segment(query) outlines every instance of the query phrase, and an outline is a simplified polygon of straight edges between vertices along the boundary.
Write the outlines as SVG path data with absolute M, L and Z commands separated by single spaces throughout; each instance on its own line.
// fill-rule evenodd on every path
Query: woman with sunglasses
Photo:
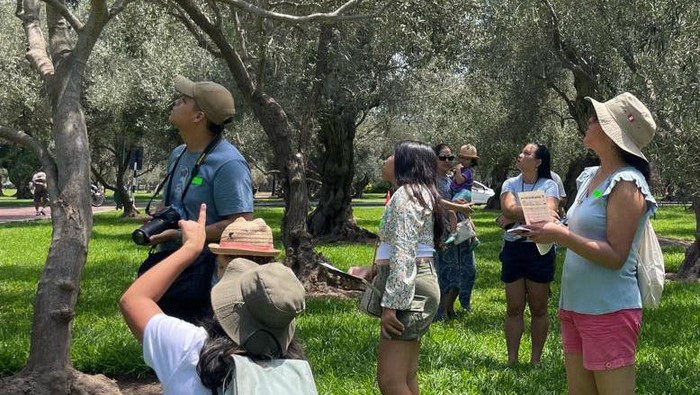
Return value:
M 455 301 L 459 298 L 460 304 L 465 311 L 469 311 L 471 307 L 470 302 L 472 289 L 474 284 L 476 273 L 473 253 L 470 249 L 469 243 L 447 244 L 441 249 L 436 251 L 435 259 L 441 295 L 440 305 L 435 320 L 450 319 L 457 317 L 454 308 Z M 449 176 L 455 164 L 455 157 L 447 144 L 438 144 L 434 149 L 437 159 L 437 186 L 442 198 L 441 202 L 447 214 L 451 211 L 459 213 L 465 217 L 470 217 L 472 209 L 470 204 L 464 200 L 452 201 L 454 193 L 451 187 L 452 180 Z M 444 220 L 446 230 L 449 222 L 449 215 L 445 215 Z M 444 242 L 449 235 L 446 231 L 442 240 Z
M 503 236 L 504 242 L 499 258 L 502 264 L 501 279 L 505 284 L 506 304 L 505 333 L 508 357 L 508 364 L 517 363 L 520 344 L 524 329 L 524 310 L 527 302 L 531 316 L 531 340 L 532 346 L 530 363 L 535 364 L 539 363 L 548 332 L 549 322 L 547 311 L 547 305 L 550 289 L 550 284 L 554 277 L 555 252 L 553 248 L 541 256 L 535 243 L 519 234 L 514 234 L 506 231 L 513 227 L 525 223 L 519 196 L 520 192 L 543 191 L 546 197 L 548 207 L 552 215 L 552 222 L 558 219 L 557 211 L 559 194 L 557 185 L 551 178 L 551 158 L 547 147 L 540 144 L 528 143 L 523 148 L 517 159 L 516 167 L 522 172 L 517 176 L 507 179 L 503 184 L 500 199 L 502 214 L 496 222 L 505 230 Z
M 642 304 L 637 278 L 638 251 L 640 247 L 644 228 L 658 206 L 649 188 L 650 164 L 641 150 L 652 141 L 656 128 L 652 115 L 645 105 L 630 93 L 623 93 L 605 102 L 599 102 L 589 97 L 584 98 L 592 103 L 592 110 L 582 143 L 594 152 L 600 161 L 600 166 L 586 168 L 577 180 L 579 190 L 574 203 L 567 213 L 568 227 L 547 223 L 536 223 L 528 226 L 531 230 L 527 236 L 541 243 L 555 242 L 567 248 L 562 274 L 559 314 L 568 388 L 569 394 L 635 394 L 635 361 L 637 344 L 642 321 Z

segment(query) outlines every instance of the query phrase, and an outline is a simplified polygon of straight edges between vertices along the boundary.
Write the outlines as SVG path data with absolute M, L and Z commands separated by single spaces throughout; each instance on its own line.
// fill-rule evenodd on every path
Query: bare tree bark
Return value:
M 81 273 L 86 261 L 88 244 L 92 228 L 92 215 L 89 192 L 90 168 L 90 149 L 81 101 L 83 81 L 88 57 L 111 15 L 104 0 L 92 0 L 90 16 L 84 26 L 73 15 L 68 15 L 63 2 L 53 1 L 45 8 L 49 35 L 47 47 L 41 28 L 40 18 L 41 4 L 38 0 L 24 0 L 17 8 L 17 16 L 21 18 L 29 45 L 27 57 L 43 79 L 51 101 L 53 123 L 52 130 L 55 146 L 54 156 L 24 133 L 17 131 L 13 133 L 3 129 L 0 135 L 30 147 L 39 157 L 47 174 L 49 194 L 51 199 L 53 233 L 49 253 L 40 278 L 35 299 L 29 357 L 25 368 L 17 375 L 2 380 L 3 393 L 62 394 L 119 394 L 118 386 L 106 378 L 85 375 L 73 369 L 70 358 L 71 333 Z M 66 15 L 74 27 L 80 27 L 75 45 L 71 43 Z

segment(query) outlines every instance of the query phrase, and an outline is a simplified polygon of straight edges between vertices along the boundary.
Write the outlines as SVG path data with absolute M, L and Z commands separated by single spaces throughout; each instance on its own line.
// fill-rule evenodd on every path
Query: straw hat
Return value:
M 230 262 L 222 279 L 212 288 L 211 295 L 212 306 L 217 320 L 227 335 L 247 352 L 256 356 L 280 356 L 285 354 L 295 334 L 295 317 L 305 310 L 305 290 L 291 269 L 278 262 L 260 265 L 244 258 L 237 258 Z
M 459 156 L 464 158 L 479 159 L 479 156 L 477 155 L 477 151 L 476 147 L 470 144 L 468 144 L 460 147 Z
M 607 134 L 618 147 L 636 156 L 648 161 L 641 150 L 650 143 L 655 133 L 656 125 L 649 110 L 631 93 L 625 92 L 603 103 L 597 101 L 589 97 L 585 97 L 593 106 L 602 130 Z
M 268 256 L 273 257 L 278 255 L 280 251 L 274 248 L 272 233 L 270 228 L 263 219 L 259 218 L 249 221 L 239 217 L 225 228 L 221 236 L 220 243 L 212 243 L 207 246 L 214 254 L 231 255 Z

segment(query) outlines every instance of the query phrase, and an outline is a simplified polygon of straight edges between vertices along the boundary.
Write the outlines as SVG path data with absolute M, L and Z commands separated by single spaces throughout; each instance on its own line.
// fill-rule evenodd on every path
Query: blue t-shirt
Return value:
M 569 230 L 588 239 L 603 240 L 607 239 L 607 205 L 609 196 L 618 181 L 634 181 L 647 202 L 647 213 L 640 218 L 629 254 L 621 269 L 616 270 L 604 267 L 579 255 L 568 248 L 563 268 L 559 308 L 566 310 L 584 314 L 600 315 L 625 309 L 633 309 L 642 307 L 636 275 L 637 257 L 635 251 L 639 249 L 642 231 L 648 218 L 655 212 L 657 205 L 642 174 L 631 166 L 620 169 L 596 186 L 593 193 L 586 198 L 586 190 L 590 179 L 594 177 L 599 167 L 589 167 L 577 178 L 578 192 L 575 202 L 567 213 Z
M 525 183 L 521 173 L 518 176 L 507 179 L 502 185 L 501 196 L 508 192 L 512 193 L 515 197 L 517 205 L 522 206 L 518 194 L 519 192 L 530 191 L 543 191 L 547 198 L 552 197 L 558 199 L 559 197 L 559 190 L 557 184 L 552 179 L 542 178 L 538 178 L 534 184 Z M 506 233 L 504 230 L 503 235 L 503 239 L 507 241 L 513 241 L 520 240 L 519 236 Z M 518 226 L 522 223 L 516 222 L 513 226 Z M 524 242 L 533 242 L 530 240 L 525 238 Z
M 207 225 L 213 224 L 231 215 L 242 213 L 253 213 L 253 194 L 251 173 L 248 164 L 237 148 L 227 141 L 222 139 L 203 161 L 196 177 L 192 179 L 192 172 L 195 164 L 201 153 L 185 151 L 180 159 L 169 183 L 172 183 L 169 202 L 178 212 L 183 219 L 197 220 L 201 203 L 207 203 Z M 168 161 L 168 172 L 172 169 L 178 157 L 186 149 L 184 144 L 173 150 Z M 182 194 L 188 182 L 191 182 L 183 202 Z

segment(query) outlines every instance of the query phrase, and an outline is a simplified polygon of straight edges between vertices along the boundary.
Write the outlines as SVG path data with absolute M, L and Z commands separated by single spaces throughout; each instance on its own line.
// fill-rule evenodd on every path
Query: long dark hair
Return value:
M 537 169 L 537 177 L 542 178 L 551 179 L 551 156 L 550 152 L 546 146 L 542 144 L 537 143 L 533 143 L 537 148 L 535 152 L 535 158 L 541 160 L 541 162 Z
M 275 358 L 280 359 L 306 359 L 303 347 L 295 336 L 292 340 L 286 352 L 275 356 L 260 356 L 247 353 L 244 348 L 237 344 L 229 337 L 215 318 L 210 318 L 201 323 L 201 324 L 207 332 L 207 338 L 200 351 L 198 364 L 196 370 L 203 385 L 215 394 L 217 389 L 221 387 L 230 367 L 231 359 L 231 354 L 235 354 L 244 355 L 254 360 L 262 360 Z
M 620 153 L 622 160 L 639 171 L 644 177 L 648 185 L 650 185 L 651 171 L 650 164 L 645 160 L 633 154 L 621 149 L 616 145 L 617 148 Z
M 403 141 L 396 145 L 394 151 L 394 172 L 397 186 L 404 186 L 412 198 L 424 207 L 432 209 L 434 222 L 434 244 L 436 248 L 440 246 L 444 227 L 442 219 L 443 217 L 441 201 L 441 196 L 436 188 L 437 170 L 437 156 L 429 146 L 423 143 L 414 141 Z M 432 202 L 426 202 L 421 191 L 425 187 L 429 192 Z
M 436 156 L 439 155 L 440 151 L 446 148 L 450 149 L 450 147 L 449 145 L 444 143 L 439 143 L 441 144 L 437 144 L 433 149 L 434 152 Z

